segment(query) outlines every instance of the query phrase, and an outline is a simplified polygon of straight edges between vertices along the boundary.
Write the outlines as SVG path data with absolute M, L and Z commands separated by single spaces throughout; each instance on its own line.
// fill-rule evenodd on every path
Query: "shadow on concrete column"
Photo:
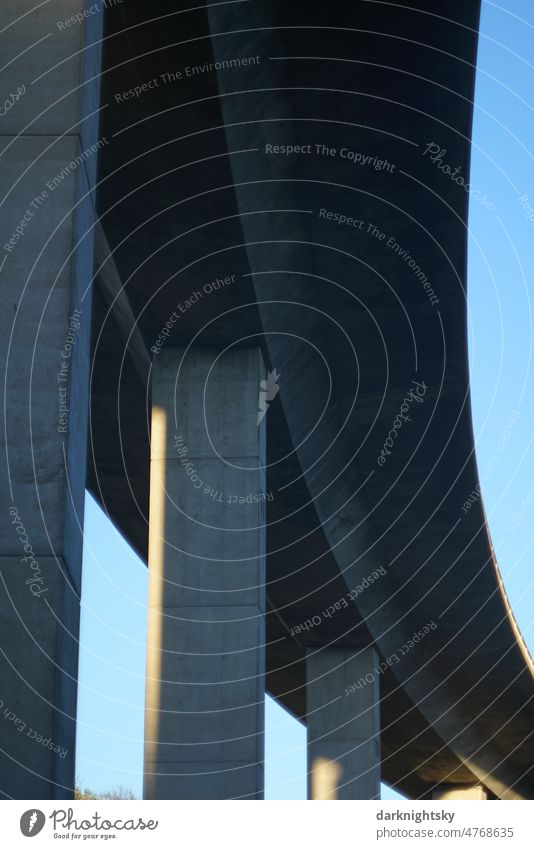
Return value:
M 325 648 L 309 649 L 307 653 L 307 730 L 308 798 L 314 800 L 367 800 L 380 798 L 380 734 L 378 660 L 375 650 L 371 647 L 362 650 L 341 648 Z
M 149 586 L 144 797 L 152 799 L 262 799 L 264 784 L 264 700 L 265 678 L 264 646 L 265 524 L 265 420 L 258 421 L 259 383 L 266 377 L 259 349 L 218 350 L 199 348 L 186 352 L 168 347 L 155 356 L 152 385 L 151 466 L 149 550 Z

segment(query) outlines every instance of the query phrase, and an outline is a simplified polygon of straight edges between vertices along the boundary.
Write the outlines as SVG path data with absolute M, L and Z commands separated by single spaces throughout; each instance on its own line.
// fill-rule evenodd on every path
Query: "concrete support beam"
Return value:
M 75 726 L 83 520 L 87 440 L 94 212 L 93 195 L 97 161 L 101 9 L 79 24 L 63 29 L 56 24 L 84 11 L 84 0 L 64 0 L 36 7 L 30 0 L 5 0 L 0 7 L 0 27 L 3 33 L 4 69 L 0 78 L 0 101 L 3 105 L 0 142 L 0 280 L 4 303 L 0 316 L 0 364 L 6 387 L 5 416 L 0 429 L 0 450 L 6 462 L 0 492 L 0 729 L 0 797 L 22 799 L 72 799 L 75 777 Z
M 149 551 L 149 588 L 144 797 L 151 799 L 262 799 L 264 780 L 264 684 L 265 484 L 265 421 L 257 422 L 260 381 L 266 377 L 259 349 L 226 350 L 192 349 L 186 354 L 170 347 L 155 355 L 152 388 L 151 467 Z
M 308 774 L 308 798 L 314 800 L 380 799 L 380 733 L 378 663 L 376 652 L 372 647 L 360 651 L 342 648 L 308 649 L 307 656 L 307 736 Z
M 485 787 L 480 784 L 474 784 L 472 785 L 441 785 L 433 791 L 432 797 L 434 800 L 447 801 L 472 800 L 488 800 L 488 794 Z

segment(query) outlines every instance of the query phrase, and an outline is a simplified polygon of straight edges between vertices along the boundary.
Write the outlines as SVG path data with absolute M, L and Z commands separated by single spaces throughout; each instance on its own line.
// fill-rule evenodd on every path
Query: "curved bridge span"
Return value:
M 486 523 L 475 456 L 467 357 L 466 292 L 467 213 L 469 197 L 491 209 L 491 200 L 468 181 L 479 4 L 422 3 L 266 1 L 203 4 L 189 12 L 162 1 L 157 14 L 132 0 L 84 17 L 82 49 L 63 51 L 78 22 L 59 28 L 58 69 L 43 68 L 55 104 L 38 121 L 55 142 L 25 179 L 34 187 L 65 172 L 50 196 L 57 205 L 56 217 L 24 236 L 32 262 L 64 264 L 65 280 L 44 279 L 53 300 L 34 308 L 50 330 L 37 341 L 37 386 L 29 423 L 57 404 L 57 393 L 39 378 L 40 360 L 55 358 L 76 308 L 72 357 L 65 375 L 70 413 L 66 430 L 37 428 L 37 466 L 29 447 L 10 454 L 20 503 L 39 516 L 33 536 L 53 579 L 49 609 L 6 652 L 12 689 L 29 698 L 17 674 L 45 645 L 58 674 L 48 690 L 36 679 L 45 729 L 73 740 L 85 457 L 88 488 L 150 569 L 145 746 L 146 798 L 263 798 L 263 702 L 265 690 L 307 726 L 309 798 L 379 798 L 381 779 L 410 798 L 533 799 L 533 664 L 507 601 Z M 68 798 L 73 785 L 73 746 L 65 759 L 52 752 L 30 772 L 11 737 L 2 742 L 5 763 L 18 762 L 0 789 L 16 799 L 30 781 L 32 798 Z M 26 148 L 23 114 L 10 164 L 14 182 L 37 152 Z M 22 337 L 14 336 L 27 387 L 36 383 Z M 7 416 L 8 450 L 16 436 L 16 421 Z M 6 610 L 14 593 L 5 563 Z M 36 492 L 49 487 L 38 511 Z M 24 407 L 13 386 L 13 407 Z

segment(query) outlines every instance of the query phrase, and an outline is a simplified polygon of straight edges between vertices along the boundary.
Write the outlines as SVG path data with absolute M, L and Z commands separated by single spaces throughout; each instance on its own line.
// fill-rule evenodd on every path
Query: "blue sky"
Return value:
M 534 133 L 534 67 L 527 59 L 534 56 L 534 8 L 530 0 L 506 0 L 506 8 L 484 1 L 479 49 L 471 180 L 497 207 L 491 212 L 476 201 L 471 202 L 468 282 L 470 321 L 469 337 L 474 425 L 483 496 L 493 542 L 511 604 L 528 645 L 534 651 L 534 593 L 532 573 L 534 530 L 534 391 L 532 367 L 532 305 L 534 257 L 534 227 L 519 199 L 525 195 L 534 209 L 534 162 L 529 149 Z M 142 796 L 143 722 L 147 570 L 110 524 L 89 495 L 86 504 L 81 640 L 80 653 L 77 773 L 80 783 L 98 792 L 122 784 Z M 266 797 L 270 799 L 305 799 L 305 729 L 269 699 L 266 708 Z M 503 445 L 503 431 L 514 411 L 519 411 Z M 384 787 L 384 798 L 397 798 L 393 792 Z

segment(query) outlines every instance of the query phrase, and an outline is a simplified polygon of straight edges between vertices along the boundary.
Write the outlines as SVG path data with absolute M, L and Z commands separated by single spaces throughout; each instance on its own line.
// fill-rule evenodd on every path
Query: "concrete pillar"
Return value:
M 372 647 L 359 650 L 340 648 L 316 648 L 307 651 L 307 746 L 308 768 L 308 798 L 314 800 L 359 800 L 380 798 L 380 733 L 378 663 L 376 652 Z
M 259 349 L 233 349 L 222 353 L 212 349 L 192 349 L 184 356 L 181 350 L 165 348 L 155 355 L 152 382 L 151 468 L 149 550 L 149 586 L 144 797 L 151 799 L 262 799 L 264 783 L 264 670 L 265 498 L 265 418 L 258 422 L 259 383 L 266 377 Z
M 92 195 L 97 165 L 101 10 L 95 10 L 85 22 L 63 27 L 57 25 L 84 10 L 83 0 L 59 0 L 36 7 L 33 0 L 4 0 L 0 7 L 4 67 L 0 79 L 0 180 L 0 281 L 3 307 L 0 313 L 0 364 L 6 388 L 5 414 L 0 428 L 1 452 L 4 459 L 0 503 L 0 797 L 22 799 L 72 799 L 75 775 L 75 726 L 83 520 L 87 436 L 94 208 Z
M 454 785 L 441 785 L 433 790 L 432 797 L 434 800 L 447 801 L 470 800 L 488 800 L 488 795 L 484 786 L 480 784 L 466 785 Z

